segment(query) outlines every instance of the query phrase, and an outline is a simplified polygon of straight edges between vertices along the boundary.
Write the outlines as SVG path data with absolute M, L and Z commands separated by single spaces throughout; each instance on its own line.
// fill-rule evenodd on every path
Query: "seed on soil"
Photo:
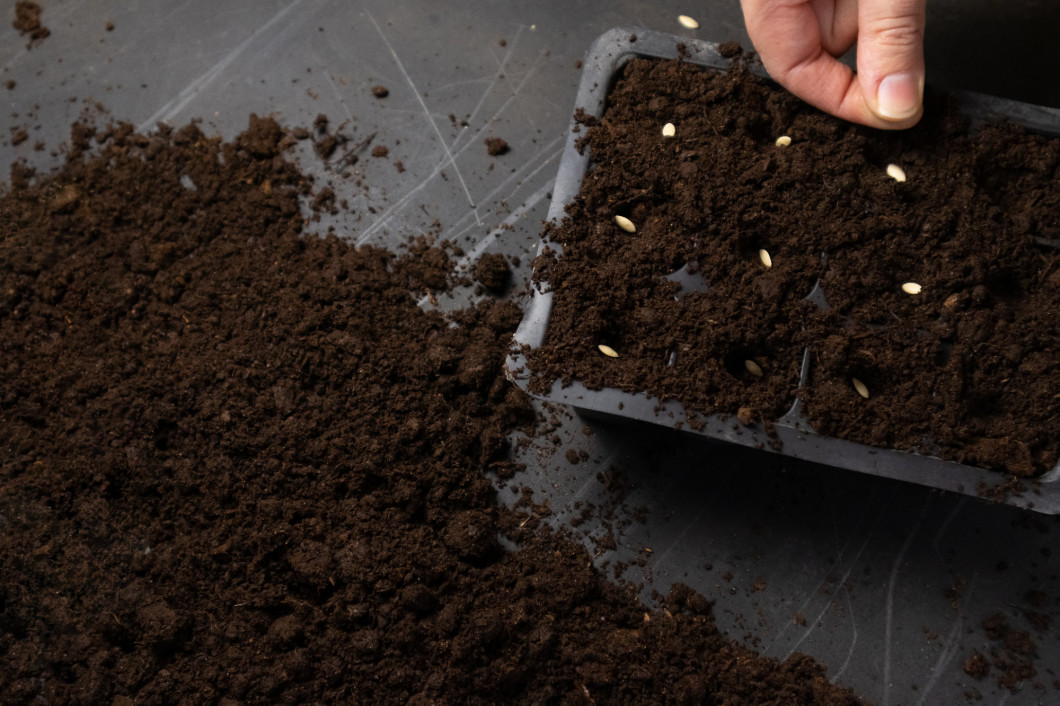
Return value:
M 758 254 L 761 261 L 763 265 L 767 268 L 772 268 L 772 260 L 770 255 L 766 249 L 760 249 Z
M 904 292 L 908 294 L 914 295 L 918 294 L 922 291 L 922 287 L 920 284 L 913 282 L 907 282 L 901 285 L 901 287 Z
M 899 166 L 895 164 L 888 164 L 886 171 L 887 175 L 899 182 L 906 182 L 906 175 L 903 169 Z
M 616 224 L 624 231 L 628 233 L 635 233 L 636 228 L 632 221 L 625 217 L 617 214 L 614 219 Z
M 666 123 L 662 129 L 662 135 L 665 137 L 673 137 L 676 131 L 673 123 Z
M 696 29 L 699 27 L 699 23 L 691 17 L 686 15 L 679 15 L 677 19 L 680 24 L 684 27 L 688 29 Z
M 853 386 L 860 396 L 866 399 L 870 398 L 869 391 L 867 387 L 863 382 L 856 378 L 852 378 L 852 382 Z
M 599 351 L 608 357 L 617 358 L 619 354 L 612 348 L 601 343 L 598 347 Z
M 757 377 L 762 377 L 764 373 L 762 369 L 754 360 L 747 359 L 744 364 L 748 372 Z
M 785 147 L 789 146 L 792 142 L 791 137 L 786 135 L 782 135 L 776 139 L 775 143 L 777 147 Z

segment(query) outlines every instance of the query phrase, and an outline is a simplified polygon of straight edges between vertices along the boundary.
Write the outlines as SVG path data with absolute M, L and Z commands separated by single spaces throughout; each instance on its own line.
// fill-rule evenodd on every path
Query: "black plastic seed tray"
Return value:
M 613 389 L 591 390 L 576 381 L 565 387 L 557 379 L 547 394 L 533 396 L 554 403 L 569 405 L 589 416 L 658 424 L 717 441 L 773 450 L 783 455 L 868 474 L 902 480 L 944 490 L 976 495 L 1007 480 L 1002 474 L 917 453 L 889 450 L 816 434 L 801 413 L 798 402 L 775 425 L 776 450 L 759 427 L 735 429 L 731 416 L 697 417 L 695 431 L 688 424 L 689 419 L 679 403 Z M 684 44 L 684 59 L 709 69 L 724 69 L 729 63 L 718 53 L 716 44 L 641 29 L 616 28 L 597 38 L 587 54 L 575 106 L 598 118 L 619 71 L 632 57 L 677 58 L 679 42 Z M 523 347 L 536 348 L 544 343 L 552 306 L 552 295 L 545 286 L 534 288 L 506 364 L 509 379 L 525 390 L 531 375 L 522 352 Z M 956 93 L 970 118 L 1003 115 L 1031 129 L 1048 134 L 1060 134 L 1060 110 L 970 93 Z M 557 176 L 548 218 L 557 223 L 563 220 L 565 206 L 576 197 L 592 156 L 577 152 L 573 120 Z M 1027 486 L 1022 493 L 1007 494 L 1005 503 L 1049 514 L 1060 514 L 1060 464 Z M 804 380 L 808 371 L 809 357 L 804 357 L 802 370 Z M 549 243 L 554 250 L 562 249 L 555 243 Z

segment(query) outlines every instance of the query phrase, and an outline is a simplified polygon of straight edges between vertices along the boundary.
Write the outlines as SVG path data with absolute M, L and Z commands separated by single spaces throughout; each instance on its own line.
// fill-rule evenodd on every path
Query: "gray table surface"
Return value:
M 46 168 L 77 117 L 126 120 L 144 130 L 201 117 L 205 131 L 232 137 L 246 124 L 248 113 L 271 114 L 288 125 L 307 125 L 322 112 L 349 134 L 389 146 L 391 158 L 361 160 L 366 189 L 328 173 L 313 157 L 303 163 L 348 200 L 353 212 L 321 223 L 358 242 L 395 247 L 439 221 L 442 235 L 463 245 L 465 267 L 486 251 L 520 256 L 520 286 L 534 257 L 580 75 L 575 65 L 597 35 L 615 26 L 637 26 L 718 41 L 746 39 L 737 2 L 424 0 L 343 2 L 339 0 L 158 0 L 154 1 L 40 0 L 51 36 L 31 49 L 0 16 L 0 169 L 21 158 Z M 1039 677 L 1013 692 L 963 674 L 962 659 L 992 647 L 979 623 L 1001 611 L 1013 627 L 1027 629 L 1028 591 L 1044 591 L 1048 615 L 1060 614 L 1056 518 L 741 449 L 706 445 L 655 430 L 590 423 L 562 409 L 550 409 L 558 428 L 523 449 L 527 471 L 500 492 L 506 501 L 524 484 L 552 509 L 545 521 L 563 527 L 589 502 L 609 510 L 577 528 L 599 565 L 613 575 L 619 562 L 633 562 L 620 578 L 640 584 L 645 598 L 682 580 L 716 601 L 717 624 L 732 637 L 780 659 L 799 650 L 825 661 L 831 678 L 879 704 L 963 703 L 966 691 L 977 688 L 986 704 L 1060 704 L 1056 670 L 1060 648 L 1056 627 L 1036 640 Z M 929 81 L 1060 107 L 1060 56 L 1052 41 L 1060 24 L 1060 4 L 1049 1 L 932 0 L 927 39 Z M 496 134 L 513 147 L 503 157 L 488 158 L 482 140 Z M 694 15 L 702 25 L 694 33 L 677 25 L 677 14 Z M 12 147 L 9 129 L 28 126 L 31 139 Z M 587 452 L 590 460 L 571 465 L 565 456 L 569 447 Z M 594 541 L 611 531 L 618 548 L 602 552 Z M 460 291 L 442 306 L 457 306 L 475 295 Z M 369 91 L 377 83 L 390 88 L 382 102 Z M 600 479 L 618 475 L 623 493 Z

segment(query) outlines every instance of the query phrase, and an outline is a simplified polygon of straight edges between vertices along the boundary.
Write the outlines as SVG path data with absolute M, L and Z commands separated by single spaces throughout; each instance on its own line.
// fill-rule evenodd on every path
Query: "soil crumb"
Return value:
M 35 2 L 27 0 L 19 0 L 15 6 L 15 18 L 12 24 L 15 29 L 19 31 L 22 36 L 28 35 L 31 41 L 30 45 L 37 41 L 42 40 L 50 35 L 50 30 L 41 23 L 41 7 Z
M 389 89 L 381 85 L 377 85 L 372 88 L 372 94 L 377 98 L 383 99 L 389 95 Z
M 509 282 L 511 272 L 508 261 L 501 253 L 487 253 L 482 255 L 476 265 L 474 275 L 476 280 L 488 290 L 495 293 L 503 292 Z
M 485 141 L 487 152 L 490 156 L 498 156 L 506 153 L 510 150 L 508 143 L 504 139 L 497 137 L 488 137 Z

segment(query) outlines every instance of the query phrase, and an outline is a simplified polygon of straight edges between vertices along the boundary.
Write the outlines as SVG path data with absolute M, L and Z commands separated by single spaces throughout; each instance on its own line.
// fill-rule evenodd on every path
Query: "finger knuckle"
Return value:
M 880 46 L 896 48 L 909 48 L 923 45 L 923 25 L 913 17 L 903 17 L 882 21 L 874 28 L 875 42 Z

